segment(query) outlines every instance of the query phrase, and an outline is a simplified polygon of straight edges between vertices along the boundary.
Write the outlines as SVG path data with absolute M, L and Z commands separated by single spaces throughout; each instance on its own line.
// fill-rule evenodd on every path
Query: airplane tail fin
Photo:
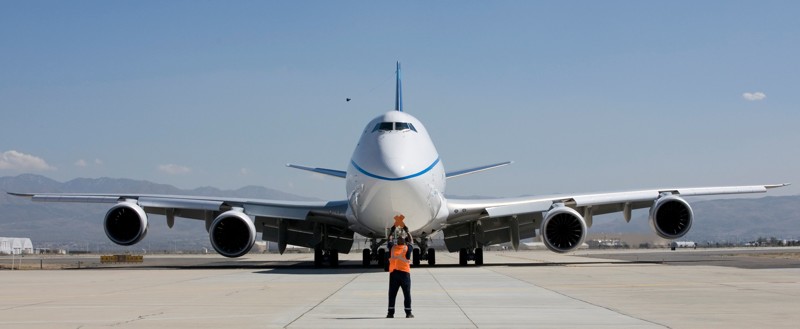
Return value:
M 397 62 L 396 75 L 396 91 L 395 110 L 401 112 L 403 111 L 402 106 L 402 93 L 401 78 L 400 71 L 401 67 L 399 61 Z

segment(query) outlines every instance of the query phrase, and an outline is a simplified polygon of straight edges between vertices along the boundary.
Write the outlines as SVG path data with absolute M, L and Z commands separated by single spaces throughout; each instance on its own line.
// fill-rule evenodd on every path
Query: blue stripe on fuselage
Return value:
M 368 172 L 359 166 L 351 159 L 351 163 L 357 170 L 363 174 L 373 178 L 390 181 L 397 181 L 409 179 L 422 175 L 426 173 L 436 166 L 440 160 L 438 157 L 431 165 L 419 172 L 414 174 L 402 177 L 395 178 L 385 177 L 373 174 Z

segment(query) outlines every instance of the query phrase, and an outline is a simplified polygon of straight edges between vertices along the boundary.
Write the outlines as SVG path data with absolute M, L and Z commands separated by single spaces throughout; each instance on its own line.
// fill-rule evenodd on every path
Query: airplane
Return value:
M 350 253 L 356 233 L 367 238 L 371 245 L 362 251 L 362 264 L 385 266 L 388 254 L 382 245 L 388 241 L 391 227 L 408 227 L 414 244 L 412 263 L 418 266 L 423 259 L 431 266 L 436 264 L 436 250 L 429 248 L 431 235 L 442 231 L 447 251 L 459 253 L 459 265 L 483 265 L 483 246 L 509 242 L 518 250 L 520 240 L 540 236 L 545 246 L 554 253 L 572 252 L 582 245 L 596 215 L 621 212 L 626 221 L 631 221 L 631 210 L 649 208 L 649 224 L 658 237 L 674 240 L 684 236 L 692 226 L 694 214 L 684 197 L 710 195 L 760 193 L 790 184 L 652 189 L 607 193 L 596 193 L 487 199 L 467 199 L 449 198 L 444 195 L 447 180 L 504 166 L 512 162 L 502 162 L 455 171 L 447 171 L 424 125 L 417 119 L 403 110 L 400 62 L 396 67 L 395 109 L 371 119 L 362 132 L 346 171 L 289 164 L 288 167 L 346 179 L 346 199 L 323 202 L 299 202 L 194 196 L 133 194 L 8 193 L 35 201 L 101 203 L 113 204 L 105 216 L 103 224 L 107 237 L 117 245 L 128 246 L 141 242 L 148 230 L 148 214 L 165 216 L 168 226 L 172 228 L 177 217 L 204 221 L 213 249 L 222 256 L 233 258 L 248 254 L 260 232 L 262 240 L 277 242 L 281 255 L 289 245 L 314 248 L 314 266 L 339 266 L 338 253 Z

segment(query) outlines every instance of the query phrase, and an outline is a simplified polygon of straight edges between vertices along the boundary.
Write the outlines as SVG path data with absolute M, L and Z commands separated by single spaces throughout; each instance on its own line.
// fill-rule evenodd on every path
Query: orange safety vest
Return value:
M 405 256 L 408 250 L 407 245 L 397 245 L 392 247 L 391 254 L 389 261 L 389 271 L 390 273 L 396 270 L 404 271 L 405 272 L 410 273 L 410 262 Z

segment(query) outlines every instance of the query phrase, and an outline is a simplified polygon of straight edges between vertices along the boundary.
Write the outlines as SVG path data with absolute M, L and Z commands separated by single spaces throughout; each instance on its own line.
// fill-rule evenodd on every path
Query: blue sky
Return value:
M 0 176 L 32 172 L 63 181 L 79 177 L 114 177 L 151 180 L 187 188 L 210 186 L 225 188 L 259 185 L 323 199 L 344 198 L 344 181 L 285 168 L 286 163 L 345 169 L 362 128 L 371 118 L 393 108 L 394 61 L 403 62 L 405 110 L 420 119 L 431 132 L 445 166 L 451 170 L 508 160 L 516 161 L 513 166 L 448 181 L 450 195 L 511 196 L 675 186 L 703 186 L 799 182 L 800 64 L 800 4 L 793 1 L 720 1 L 424 2 L 100 1 L 2 1 L 0 13 Z M 773 194 L 800 194 L 798 184 Z

